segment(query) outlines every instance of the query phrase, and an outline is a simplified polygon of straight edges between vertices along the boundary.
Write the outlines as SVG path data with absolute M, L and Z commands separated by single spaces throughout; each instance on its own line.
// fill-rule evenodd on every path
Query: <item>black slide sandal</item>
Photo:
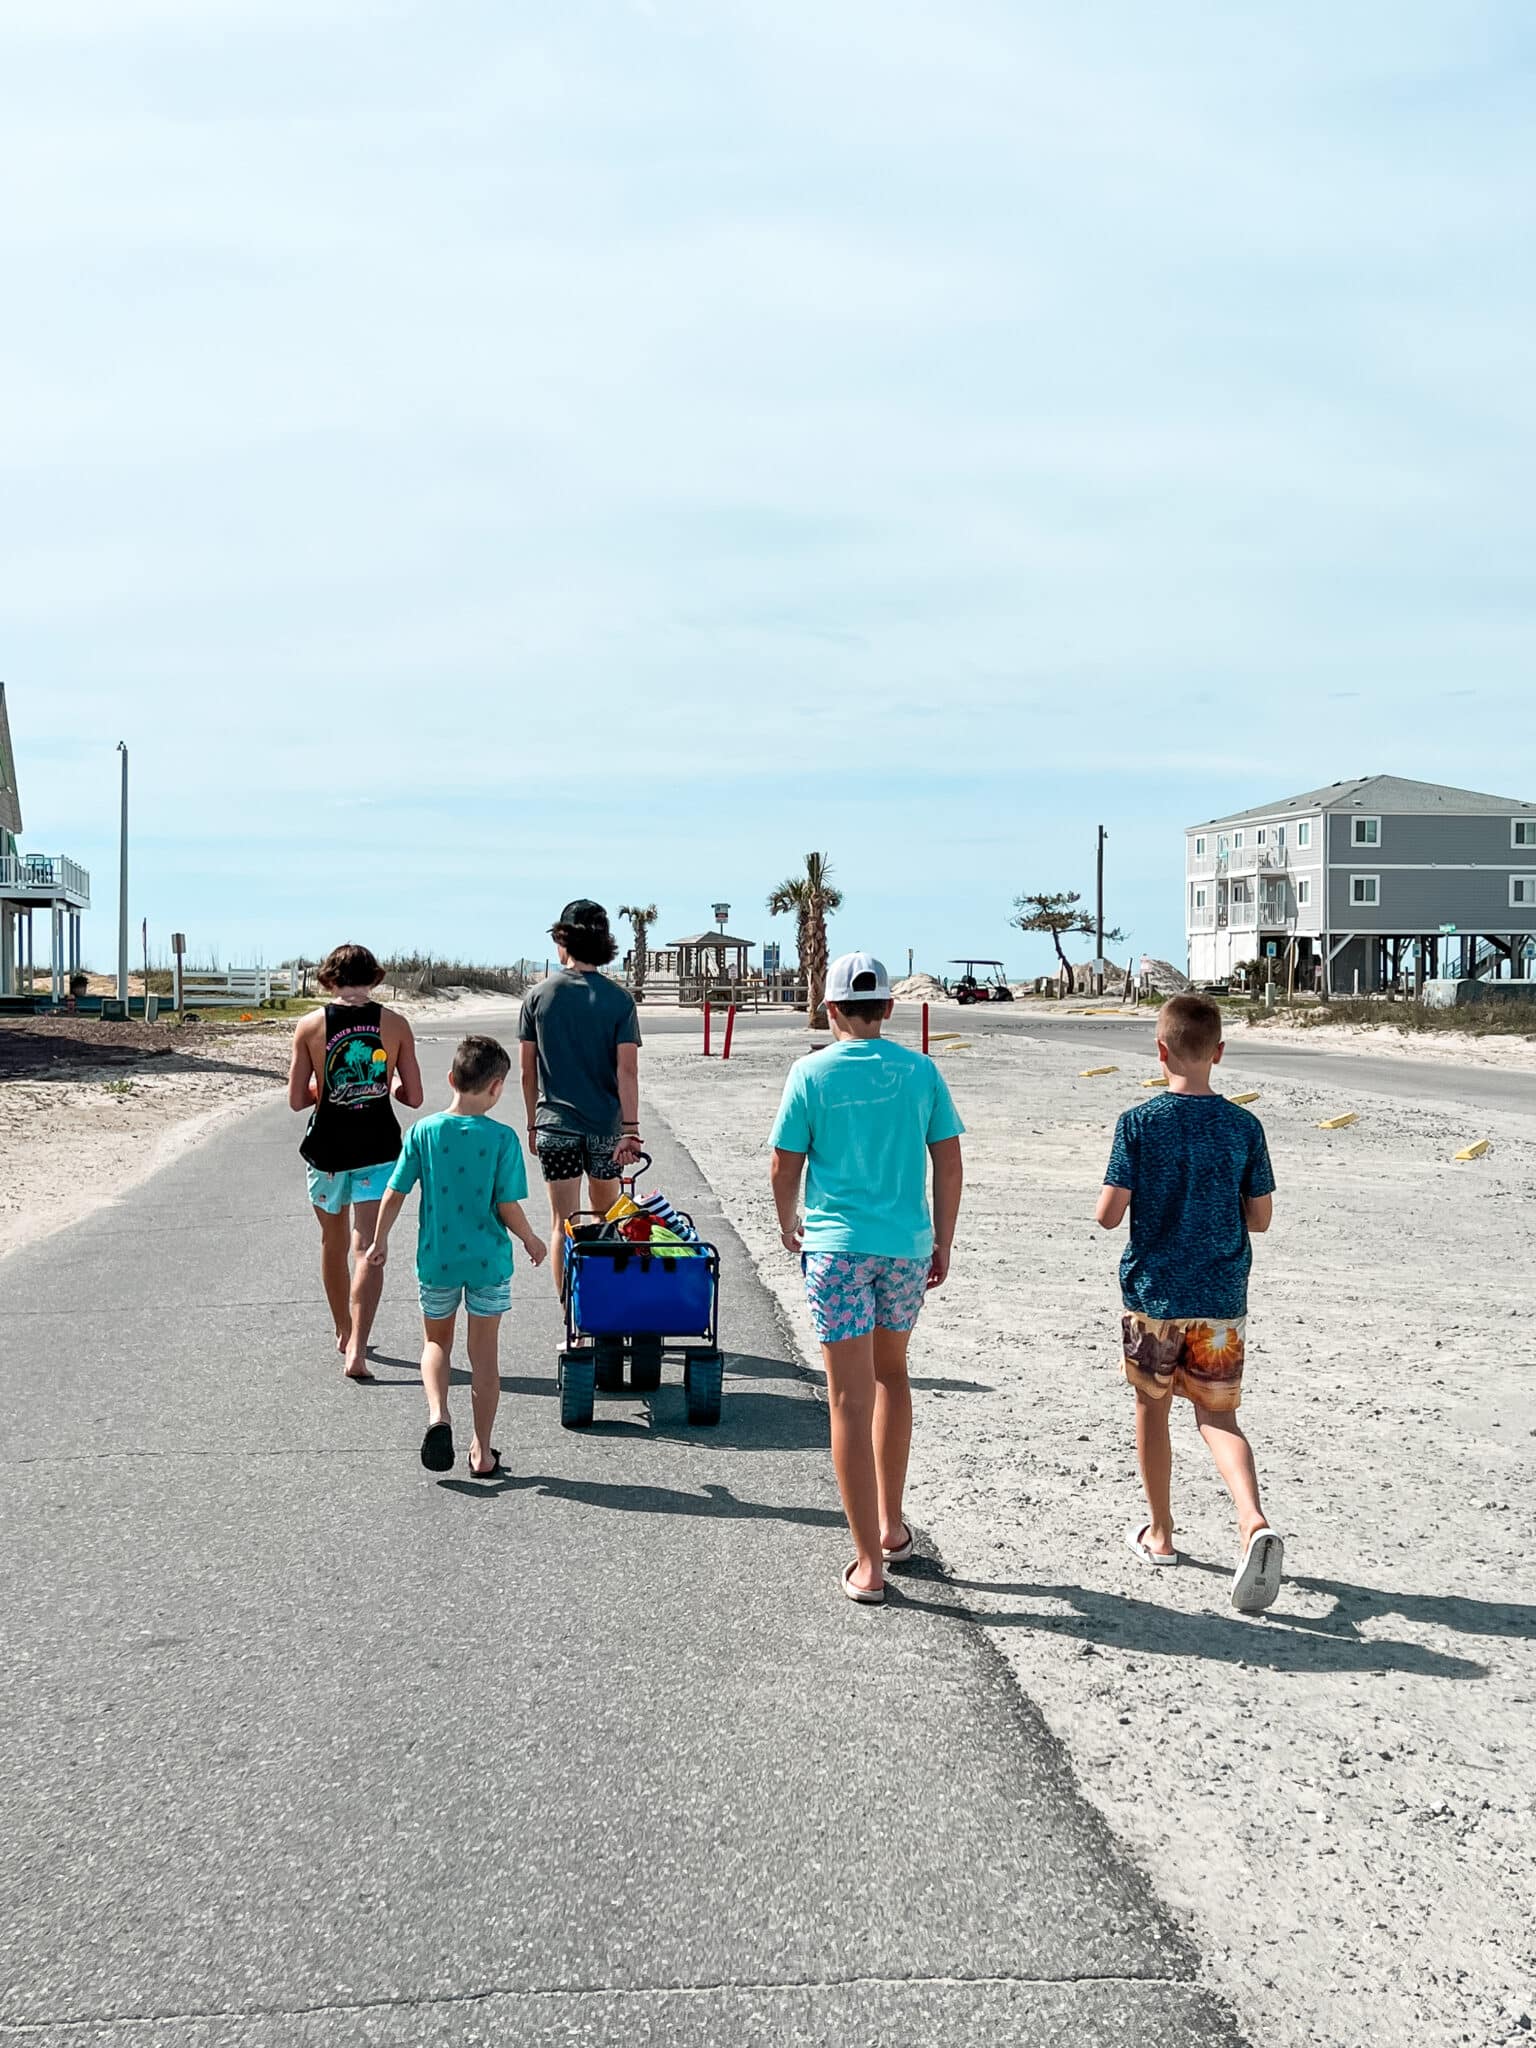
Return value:
M 451 1469 L 454 1462 L 454 1451 L 451 1425 L 447 1421 L 429 1426 L 422 1441 L 420 1456 L 423 1467 L 430 1471 L 439 1472 Z
M 476 1471 L 471 1461 L 467 1468 L 469 1478 L 477 1480 L 487 1480 L 497 1475 L 502 1469 L 500 1450 L 493 1446 L 490 1449 L 491 1464 L 483 1471 Z

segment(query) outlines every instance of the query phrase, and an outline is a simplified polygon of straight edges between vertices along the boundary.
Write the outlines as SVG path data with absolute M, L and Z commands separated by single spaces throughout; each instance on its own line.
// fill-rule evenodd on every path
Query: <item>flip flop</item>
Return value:
M 365 1369 L 359 1372 L 344 1372 L 344 1378 L 357 1384 L 377 1384 L 377 1376 L 371 1371 Z
M 886 1595 L 884 1585 L 876 1590 L 857 1588 L 851 1584 L 851 1575 L 857 1568 L 857 1559 L 844 1566 L 841 1576 L 842 1589 L 846 1597 L 855 1604 L 874 1605 L 884 1604 Z
M 896 1564 L 905 1562 L 911 1558 L 914 1552 L 915 1542 L 909 1523 L 903 1522 L 904 1542 L 892 1548 L 882 1548 L 883 1561 L 887 1564 Z
M 1271 1606 L 1277 1597 L 1282 1581 L 1284 1542 L 1277 1533 L 1266 1526 L 1257 1530 L 1250 1538 L 1232 1582 L 1230 1597 L 1233 1608 L 1242 1613 L 1257 1614 Z
M 428 1470 L 438 1472 L 450 1470 L 454 1462 L 454 1451 L 451 1424 L 446 1421 L 429 1426 L 423 1438 L 420 1453 L 421 1464 Z
M 1150 1528 L 1150 1523 L 1141 1523 L 1126 1530 L 1124 1539 L 1126 1546 L 1143 1564 L 1158 1568 L 1176 1567 L 1181 1561 L 1180 1554 L 1176 1552 L 1157 1552 L 1144 1540 Z
M 493 1445 L 490 1449 L 491 1464 L 483 1471 L 476 1471 L 471 1461 L 468 1466 L 468 1476 L 477 1480 L 489 1479 L 497 1474 L 501 1469 L 501 1453 Z

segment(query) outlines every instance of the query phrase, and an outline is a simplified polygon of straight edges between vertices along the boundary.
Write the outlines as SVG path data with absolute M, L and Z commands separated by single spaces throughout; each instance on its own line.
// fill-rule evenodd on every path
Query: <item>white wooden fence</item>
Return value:
M 270 1000 L 293 996 L 298 993 L 298 981 L 292 969 L 235 968 L 219 973 L 189 970 L 181 974 L 175 997 L 176 1006 L 183 1011 L 218 1007 L 253 1009 Z

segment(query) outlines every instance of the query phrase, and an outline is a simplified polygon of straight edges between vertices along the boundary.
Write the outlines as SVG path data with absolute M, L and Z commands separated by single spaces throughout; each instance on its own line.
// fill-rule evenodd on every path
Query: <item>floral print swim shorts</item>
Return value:
M 931 1260 L 848 1253 L 806 1253 L 801 1256 L 808 1301 L 817 1336 L 824 1345 L 868 1336 L 877 1326 L 899 1332 L 910 1331 L 917 1322 L 927 1291 Z
M 1124 1369 L 1126 1381 L 1154 1399 L 1179 1394 L 1212 1411 L 1234 1411 L 1240 1404 L 1245 1351 L 1246 1318 L 1208 1318 L 1154 1319 L 1129 1311 L 1122 1318 Z

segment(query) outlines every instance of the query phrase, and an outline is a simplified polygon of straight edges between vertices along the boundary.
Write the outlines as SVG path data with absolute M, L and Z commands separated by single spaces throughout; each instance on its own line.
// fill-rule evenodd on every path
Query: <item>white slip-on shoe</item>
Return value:
M 881 1549 L 885 1564 L 904 1563 L 914 1555 L 915 1541 L 909 1523 L 903 1522 L 902 1526 L 905 1532 L 904 1541 L 895 1547 Z
M 1274 1603 L 1282 1582 L 1284 1542 L 1277 1533 L 1266 1526 L 1255 1531 L 1248 1541 L 1243 1558 L 1233 1578 L 1230 1597 L 1233 1608 L 1245 1614 L 1260 1614 Z
M 1133 1525 L 1126 1531 L 1124 1539 L 1126 1546 L 1143 1564 L 1160 1568 L 1177 1566 L 1181 1561 L 1179 1552 L 1155 1552 L 1145 1540 L 1152 1525 L 1145 1523 Z
M 852 1584 L 852 1574 L 858 1568 L 856 1559 L 843 1568 L 841 1576 L 842 1589 L 847 1599 L 856 1604 L 875 1605 L 884 1604 L 886 1596 L 884 1584 L 876 1590 L 857 1587 Z

